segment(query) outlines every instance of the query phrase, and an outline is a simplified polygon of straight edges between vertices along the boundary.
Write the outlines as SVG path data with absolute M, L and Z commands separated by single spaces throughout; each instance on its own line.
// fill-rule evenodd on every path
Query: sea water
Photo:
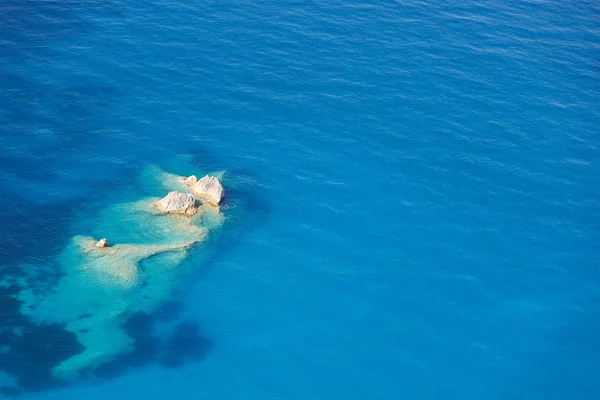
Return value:
M 0 385 L 5 396 L 21 393 L 35 399 L 177 398 L 242 399 L 594 399 L 600 397 L 598 208 L 600 99 L 598 67 L 600 32 L 596 2 L 532 1 L 331 1 L 327 2 L 165 1 L 1 0 L 0 5 L 0 263 L 2 276 L 13 280 L 0 289 Z M 122 327 L 135 341 L 133 350 L 75 380 L 57 381 L 48 371 L 82 349 L 61 325 L 37 325 L 19 303 L 22 285 L 48 292 L 60 287 L 62 254 L 75 235 L 101 236 L 105 214 L 114 205 L 160 195 L 146 177 L 153 165 L 181 175 L 222 170 L 226 192 L 223 229 L 192 250 L 178 265 L 188 272 L 152 312 L 131 314 Z M 116 220 L 114 238 L 135 242 L 136 225 Z M 169 260 L 150 259 L 155 268 Z

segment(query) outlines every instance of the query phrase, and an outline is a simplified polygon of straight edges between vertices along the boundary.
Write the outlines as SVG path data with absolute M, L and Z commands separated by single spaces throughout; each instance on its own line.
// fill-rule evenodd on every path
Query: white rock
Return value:
M 106 238 L 103 238 L 94 244 L 94 245 L 99 248 L 102 248 L 110 246 Z
M 193 188 L 194 192 L 199 195 L 207 197 L 213 205 L 219 204 L 223 196 L 223 188 L 218 178 L 207 175 L 197 181 Z
M 174 191 L 173 192 L 169 192 L 167 196 L 155 203 L 162 213 L 173 213 L 178 214 L 193 215 L 197 210 L 196 203 L 196 199 L 190 194 L 186 194 Z

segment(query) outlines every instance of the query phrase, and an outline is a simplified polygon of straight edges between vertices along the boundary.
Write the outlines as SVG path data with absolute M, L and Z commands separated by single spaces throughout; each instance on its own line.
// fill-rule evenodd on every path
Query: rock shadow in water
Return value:
M 0 393 L 9 396 L 15 396 L 24 391 L 43 390 L 62 386 L 66 384 L 58 380 L 52 375 L 52 369 L 65 359 L 81 352 L 83 348 L 73 333 L 66 331 L 60 324 L 36 325 L 20 313 L 21 302 L 14 297 L 21 289 L 17 285 L 8 287 L 0 287 L 0 315 L 2 322 L 0 329 L 0 369 L 15 378 L 17 387 L 7 386 L 0 387 Z
M 160 339 L 154 335 L 152 317 L 146 313 L 140 312 L 134 315 L 124 324 L 123 328 L 130 337 L 134 339 L 133 350 L 101 365 L 96 369 L 87 371 L 87 374 L 103 379 L 109 379 L 127 372 L 129 369 L 151 363 L 158 355 L 161 344 Z
M 162 357 L 159 360 L 160 365 L 167 368 L 174 368 L 182 366 L 187 362 L 200 360 L 204 358 L 213 347 L 212 341 L 203 335 L 198 325 L 189 321 L 184 321 L 175 327 L 170 337 L 166 343 Z
M 181 302 L 173 301 L 166 301 L 158 307 L 158 308 L 153 314 L 156 319 L 162 321 L 172 321 L 178 318 L 181 313 L 183 309 L 183 305 Z
M 0 387 L 0 395 L 2 395 L 6 397 L 15 397 L 19 396 L 23 394 L 23 392 L 17 388 L 13 386 L 12 386 L 5 385 Z
M 102 379 L 109 379 L 123 374 L 132 369 L 153 363 L 157 363 L 166 368 L 173 368 L 182 366 L 189 362 L 201 361 L 213 347 L 212 341 L 202 334 L 198 324 L 190 321 L 185 321 L 173 326 L 171 332 L 166 340 L 159 338 L 154 331 L 154 324 L 162 318 L 142 312 L 138 312 L 125 323 L 124 328 L 128 335 L 135 340 L 132 351 L 117 357 L 93 370 L 86 371 L 86 375 Z

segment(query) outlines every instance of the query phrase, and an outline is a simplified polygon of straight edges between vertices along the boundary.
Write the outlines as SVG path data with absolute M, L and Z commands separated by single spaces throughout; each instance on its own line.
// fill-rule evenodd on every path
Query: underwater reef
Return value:
M 3 276 L 0 286 L 3 301 L 16 320 L 14 325 L 22 327 L 6 334 L 6 348 L 28 343 L 26 335 L 40 335 L 42 342 L 47 336 L 46 347 L 62 346 L 64 352 L 55 355 L 49 363 L 49 376 L 39 377 L 40 381 L 52 382 L 58 385 L 83 377 L 92 377 L 105 374 L 117 358 L 135 354 L 141 345 L 131 324 L 155 312 L 167 302 L 175 289 L 193 272 L 189 263 L 183 263 L 191 249 L 202 250 L 201 246 L 211 234 L 220 229 L 225 219 L 221 205 L 224 192 L 221 183 L 222 174 L 207 176 L 199 180 L 194 175 L 188 178 L 165 172 L 157 167 L 150 167 L 143 174 L 146 184 L 155 186 L 153 192 L 164 192 L 164 197 L 151 197 L 109 204 L 90 217 L 94 224 L 93 232 L 73 237 L 57 257 L 56 265 L 47 268 L 55 277 L 50 284 L 43 284 L 41 280 L 24 277 Z M 16 365 L 35 364 L 35 352 L 45 351 L 39 349 L 20 353 L 0 347 L 0 363 L 4 362 L 15 375 L 20 375 Z M 197 328 L 183 324 L 174 336 L 196 338 Z M 3 360 L 5 354 L 29 354 L 31 358 Z M 21 388 L 35 387 L 35 383 L 17 382 Z M 169 365 L 176 363 L 172 355 L 164 360 Z

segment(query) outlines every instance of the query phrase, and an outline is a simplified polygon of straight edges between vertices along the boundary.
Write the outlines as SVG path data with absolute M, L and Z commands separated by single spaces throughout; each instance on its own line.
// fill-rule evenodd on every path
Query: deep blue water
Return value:
M 0 291 L 0 370 L 5 394 L 21 391 L 31 398 L 50 400 L 125 398 L 242 399 L 600 399 L 600 71 L 600 6 L 594 1 L 294 1 L 0 0 L 0 269 L 13 274 L 25 265 L 45 271 L 36 284 L 53 281 L 52 265 L 84 214 L 93 216 L 98 205 L 135 190 L 137 175 L 150 163 L 170 169 L 183 157 L 205 170 L 227 170 L 237 189 L 228 192 L 228 201 L 238 205 L 197 276 L 155 315 L 134 316 L 127 327 L 139 339 L 135 352 L 105 368 L 103 377 L 62 387 L 48 379 L 48 369 L 78 346 L 60 327 L 36 327 L 21 316 L 11 288 Z M 156 348 L 169 349 L 169 359 L 156 358 Z M 25 333 L 9 333 L 18 324 Z

